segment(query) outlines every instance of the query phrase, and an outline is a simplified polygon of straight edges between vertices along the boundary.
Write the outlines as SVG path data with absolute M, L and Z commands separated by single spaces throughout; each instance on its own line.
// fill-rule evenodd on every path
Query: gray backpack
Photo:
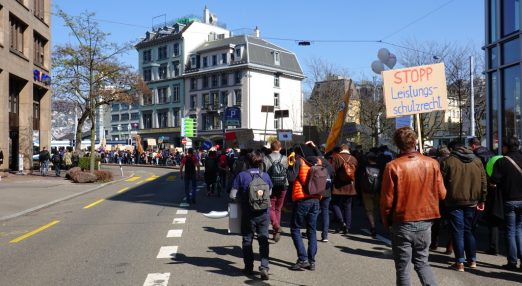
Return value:
M 254 210 L 263 210 L 267 209 L 271 207 L 270 198 L 270 188 L 268 184 L 263 180 L 260 173 L 250 173 L 252 180 L 248 188 L 248 195 L 250 207 Z

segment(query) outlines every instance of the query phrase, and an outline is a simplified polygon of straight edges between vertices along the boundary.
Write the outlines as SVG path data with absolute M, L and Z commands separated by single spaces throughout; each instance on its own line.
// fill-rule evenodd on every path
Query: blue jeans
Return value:
M 324 241 L 324 239 L 328 239 L 328 234 L 330 221 L 329 212 L 329 207 L 331 199 L 331 197 L 323 197 L 320 202 L 320 209 L 322 220 L 322 230 L 321 237 Z
M 414 268 L 418 275 L 422 285 L 428 285 L 433 286 L 437 285 L 434 275 L 428 262 L 429 252 L 429 246 L 431 242 L 431 222 L 409 222 L 395 223 L 392 228 L 392 246 L 393 258 L 395 263 L 396 273 L 396 285 L 411 285 L 410 274 L 410 263 L 413 263 Z M 418 229 L 419 223 L 421 227 Z
M 189 175 L 185 174 L 184 179 L 184 183 L 185 193 L 187 200 L 187 202 L 195 202 L 196 192 L 196 188 L 197 182 L 196 175 Z M 190 189 L 189 186 L 190 184 L 192 184 L 192 190 L 190 193 Z
M 517 264 L 518 259 L 522 259 L 522 201 L 506 201 L 504 205 L 504 213 L 506 228 L 507 254 L 507 259 L 509 264 Z
M 47 160 L 43 160 L 41 163 L 41 175 L 46 176 L 48 171 L 49 163 L 49 161 Z
M 461 206 L 463 207 L 452 207 L 448 208 L 448 216 L 452 233 L 454 251 L 456 262 L 463 263 L 467 260 L 469 262 L 476 261 L 476 242 L 474 234 L 474 222 L 476 214 L 476 207 Z M 464 252 L 466 255 L 466 260 L 464 257 Z
M 55 174 L 56 176 L 60 176 L 61 170 L 61 166 L 60 166 L 61 164 L 60 163 L 56 163 L 55 165 L 54 163 L 55 170 Z
M 294 245 L 297 251 L 298 259 L 301 261 L 307 261 L 311 263 L 315 263 L 315 256 L 317 252 L 317 244 L 316 229 L 317 219 L 319 212 L 319 199 L 305 199 L 294 203 L 291 224 L 291 234 Z M 300 232 L 302 227 L 306 227 L 308 235 L 308 251 L 305 250 L 303 240 Z
M 269 269 L 269 251 L 268 232 L 270 221 L 269 213 L 266 211 L 255 214 L 246 212 L 247 217 L 243 217 L 242 220 L 247 220 L 242 227 L 242 242 L 243 260 L 245 265 L 245 269 L 253 269 L 254 262 L 253 243 L 254 233 L 256 233 L 258 237 L 259 249 L 259 254 L 261 262 L 260 268 Z

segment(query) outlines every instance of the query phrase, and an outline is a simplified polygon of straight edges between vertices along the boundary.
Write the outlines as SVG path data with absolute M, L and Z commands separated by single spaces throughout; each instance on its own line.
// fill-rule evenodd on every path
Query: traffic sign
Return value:
M 183 145 L 186 145 L 187 143 L 188 142 L 186 137 L 184 137 L 181 142 Z
M 212 148 L 212 142 L 207 140 L 208 141 L 204 141 L 202 145 L 202 148 L 205 150 L 210 150 L 208 149 Z
M 197 122 L 195 118 L 191 118 L 187 117 L 188 118 L 182 118 L 181 135 L 181 136 L 186 137 L 193 137 L 197 136 Z

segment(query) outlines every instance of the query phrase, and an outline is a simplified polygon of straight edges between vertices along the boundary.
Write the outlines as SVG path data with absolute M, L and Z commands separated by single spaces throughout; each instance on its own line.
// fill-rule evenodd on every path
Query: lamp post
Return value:
M 265 126 L 264 136 L 264 140 L 263 140 L 266 145 L 266 137 L 267 129 L 268 113 L 273 113 L 274 111 L 274 106 L 272 105 L 262 105 L 261 108 L 261 112 L 265 112 L 266 113 Z

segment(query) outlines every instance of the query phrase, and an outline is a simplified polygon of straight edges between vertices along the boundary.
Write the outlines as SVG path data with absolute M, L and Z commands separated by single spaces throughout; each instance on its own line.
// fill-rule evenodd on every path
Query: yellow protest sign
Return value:
M 386 118 L 392 118 L 402 116 L 429 112 L 443 110 L 447 109 L 447 92 L 444 63 L 437 63 L 439 64 L 426 65 L 386 71 L 382 72 L 384 87 L 384 96 L 386 108 Z

